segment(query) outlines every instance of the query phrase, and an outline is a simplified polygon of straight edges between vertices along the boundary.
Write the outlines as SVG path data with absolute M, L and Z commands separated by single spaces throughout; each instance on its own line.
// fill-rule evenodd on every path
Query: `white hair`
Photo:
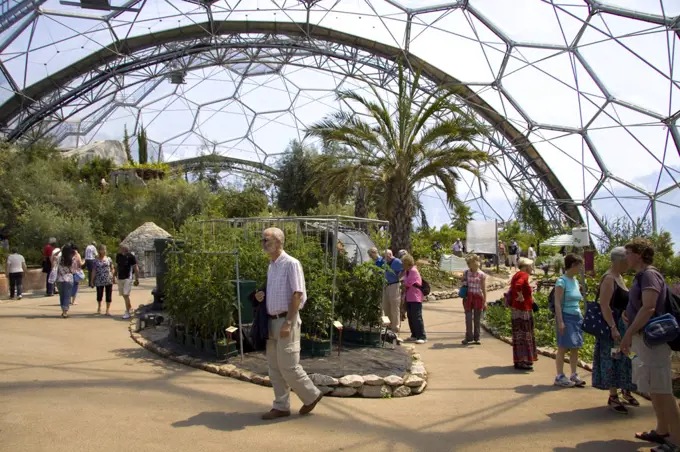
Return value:
M 285 238 L 284 232 L 281 229 L 274 227 L 266 229 L 263 233 L 263 236 L 267 234 L 268 233 L 273 237 L 282 245 L 284 244 Z
M 384 255 L 389 258 L 391 258 L 393 257 L 393 253 L 390 249 L 386 249 L 384 252 Z
M 404 249 L 400 249 L 398 253 L 398 257 L 401 258 L 409 253 Z
M 620 246 L 613 248 L 610 253 L 610 258 L 611 262 L 618 262 L 622 261 L 626 259 L 626 250 L 623 246 Z

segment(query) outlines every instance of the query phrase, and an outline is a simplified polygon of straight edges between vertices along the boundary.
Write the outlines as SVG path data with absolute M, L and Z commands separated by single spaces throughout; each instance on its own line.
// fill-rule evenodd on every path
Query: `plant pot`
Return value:
M 326 340 L 310 339 L 302 338 L 300 342 L 301 342 L 301 355 L 309 357 L 322 357 L 329 356 L 332 350 L 332 346 L 330 340 Z
M 379 347 L 381 343 L 381 334 L 379 330 L 373 331 L 361 331 L 351 328 L 343 328 L 342 339 L 344 345 L 352 345 L 368 347 Z M 339 334 L 334 334 L 334 342 L 337 342 L 339 338 Z
M 225 357 L 232 357 L 238 355 L 239 351 L 236 343 L 232 341 L 229 343 L 229 347 L 227 350 L 227 345 L 224 343 L 217 342 L 213 351 L 217 351 L 216 352 L 217 359 L 225 359 Z

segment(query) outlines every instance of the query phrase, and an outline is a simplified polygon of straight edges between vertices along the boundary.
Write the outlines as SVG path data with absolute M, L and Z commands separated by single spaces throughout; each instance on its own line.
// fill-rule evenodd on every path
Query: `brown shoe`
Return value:
M 291 411 L 283 411 L 275 409 L 273 409 L 268 412 L 262 415 L 260 419 L 267 420 L 272 420 L 280 418 L 287 417 L 291 415 Z
M 320 394 L 316 400 L 312 403 L 308 405 L 305 405 L 300 409 L 299 414 L 302 415 L 306 415 L 310 413 L 315 407 L 322 398 L 324 394 Z

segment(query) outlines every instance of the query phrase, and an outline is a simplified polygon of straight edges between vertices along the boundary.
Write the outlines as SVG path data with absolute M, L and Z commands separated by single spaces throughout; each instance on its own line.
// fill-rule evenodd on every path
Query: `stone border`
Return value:
M 459 289 L 450 289 L 452 290 L 436 291 L 432 292 L 424 299 L 427 301 L 433 301 L 447 299 L 458 298 L 459 294 Z M 496 281 L 498 282 L 493 282 L 487 285 L 487 292 L 490 292 L 505 288 L 507 287 L 509 283 L 500 281 Z
M 401 346 L 406 349 L 411 360 L 410 370 L 402 376 L 392 375 L 384 378 L 376 375 L 348 375 L 338 379 L 322 374 L 309 374 L 312 380 L 325 396 L 344 397 L 357 396 L 367 398 L 397 398 L 420 394 L 427 388 L 427 371 L 419 353 L 416 352 L 415 346 L 409 344 Z M 256 384 L 271 387 L 270 378 L 238 367 L 232 364 L 224 364 L 220 365 L 187 355 L 179 355 L 143 337 L 136 329 L 137 319 L 132 319 L 129 324 L 130 337 L 139 345 L 153 353 L 179 363 L 226 377 L 229 377 Z

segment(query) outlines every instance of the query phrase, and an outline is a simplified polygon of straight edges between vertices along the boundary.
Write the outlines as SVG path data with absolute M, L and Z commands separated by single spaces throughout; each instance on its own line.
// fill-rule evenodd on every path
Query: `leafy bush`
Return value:
M 380 322 L 382 292 L 384 284 L 384 270 L 371 263 L 366 263 L 356 266 L 349 271 L 339 271 L 338 278 L 339 294 L 336 305 L 336 314 L 341 318 L 344 325 L 348 326 L 355 325 L 356 329 L 368 328 L 370 330 L 379 328 Z

